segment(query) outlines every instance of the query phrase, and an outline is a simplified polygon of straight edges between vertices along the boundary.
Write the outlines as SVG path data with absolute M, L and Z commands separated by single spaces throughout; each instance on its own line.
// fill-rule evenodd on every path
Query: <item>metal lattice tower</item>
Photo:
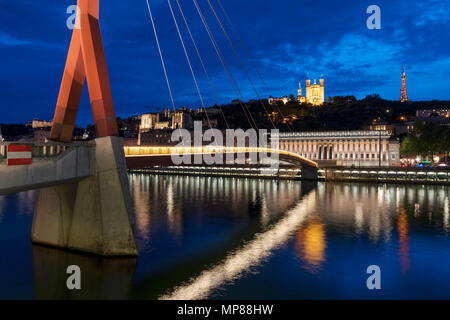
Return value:
M 401 94 L 400 102 L 404 102 L 408 101 L 407 93 L 406 88 L 406 79 L 405 66 L 403 65 L 402 83 Z

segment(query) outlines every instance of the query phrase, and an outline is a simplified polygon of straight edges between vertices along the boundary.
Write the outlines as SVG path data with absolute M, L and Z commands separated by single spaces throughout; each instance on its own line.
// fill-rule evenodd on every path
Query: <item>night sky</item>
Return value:
M 296 94 L 298 80 L 304 82 L 308 71 L 312 80 L 325 74 L 325 96 L 352 94 L 361 99 L 368 94 L 377 93 L 386 99 L 399 100 L 400 94 L 402 64 L 406 64 L 408 95 L 411 100 L 450 100 L 450 20 L 450 2 L 434 0 L 412 1 L 372 1 L 350 0 L 340 1 L 304 0 L 221 0 L 251 53 L 251 60 L 240 47 L 236 36 L 232 38 L 262 97 Z M 0 123 L 26 123 L 34 118 L 52 119 L 71 35 L 66 26 L 68 5 L 75 4 L 76 0 L 0 0 Z M 145 0 L 102 0 L 100 20 L 116 113 L 122 117 L 146 112 L 165 107 L 171 105 Z M 174 95 L 176 106 L 200 107 L 200 103 L 166 0 L 150 0 Z M 191 0 L 180 0 L 222 104 L 237 98 L 228 82 Z M 234 56 L 205 0 L 198 0 L 236 78 L 245 100 L 254 99 L 256 95 Z M 207 105 L 213 105 L 215 101 L 183 25 L 182 31 Z M 367 7 L 373 3 L 381 7 L 381 30 L 370 30 L 366 28 Z M 92 121 L 86 85 L 77 121 L 82 126 Z M 257 66 L 271 91 L 267 92 L 251 65 Z M 220 15 L 230 35 L 234 35 L 224 17 Z M 211 0 L 220 14 L 216 0 Z M 177 10 L 177 18 L 182 22 Z

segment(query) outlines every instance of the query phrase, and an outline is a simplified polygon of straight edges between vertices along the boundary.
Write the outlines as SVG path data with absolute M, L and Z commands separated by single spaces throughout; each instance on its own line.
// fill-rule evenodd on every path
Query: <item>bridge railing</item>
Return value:
M 6 158 L 6 145 L 4 143 L 0 143 L 0 162 L 1 160 Z
M 8 155 L 8 145 L 23 145 L 32 146 L 32 158 L 36 159 L 37 158 L 53 158 L 58 156 L 70 148 L 71 148 L 77 145 L 75 144 L 59 143 L 55 142 L 43 143 L 32 143 L 10 142 L 0 143 L 0 161 L 6 159 Z
M 389 167 L 384 168 L 325 168 L 320 171 L 324 176 L 326 180 L 345 181 L 366 181 L 389 182 L 426 182 L 443 183 L 447 184 L 450 183 L 450 170 L 447 168 L 411 168 Z

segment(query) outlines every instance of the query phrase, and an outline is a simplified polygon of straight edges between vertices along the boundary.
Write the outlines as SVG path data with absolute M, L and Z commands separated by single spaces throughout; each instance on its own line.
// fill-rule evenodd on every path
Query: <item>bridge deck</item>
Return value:
M 33 158 L 33 162 L 31 165 L 19 166 L 7 166 L 6 160 L 0 161 L 0 194 L 9 194 L 39 188 L 62 184 L 81 179 L 90 176 L 94 174 L 94 167 L 95 145 L 86 144 L 84 145 L 73 145 L 54 158 Z
M 297 165 L 317 168 L 318 164 L 295 153 L 289 152 L 284 150 L 280 150 L 267 148 L 232 147 L 214 146 L 191 147 L 142 147 L 125 147 L 125 154 L 127 158 L 150 157 L 169 157 L 175 155 L 187 155 L 210 154 L 249 154 L 253 153 L 258 154 L 277 154 L 281 160 Z

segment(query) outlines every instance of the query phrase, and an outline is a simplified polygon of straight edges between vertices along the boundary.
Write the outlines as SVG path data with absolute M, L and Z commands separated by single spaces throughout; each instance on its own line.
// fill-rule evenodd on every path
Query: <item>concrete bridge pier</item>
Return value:
M 302 181 L 303 180 L 308 180 L 317 181 L 318 177 L 318 168 L 316 167 L 303 166 L 301 170 Z
M 106 256 L 138 256 L 134 233 L 134 217 L 127 173 L 122 139 L 117 137 L 105 137 L 96 139 L 95 164 L 94 175 L 70 184 L 41 189 L 35 210 L 31 237 L 34 243 L 91 253 Z

